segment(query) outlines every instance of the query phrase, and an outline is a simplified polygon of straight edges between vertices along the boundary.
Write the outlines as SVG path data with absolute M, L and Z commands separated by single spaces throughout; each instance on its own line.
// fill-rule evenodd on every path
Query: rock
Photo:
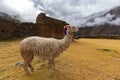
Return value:
M 14 66 L 19 66 L 24 64 L 20 61 L 18 61 L 14 63 Z
M 39 36 L 50 37 L 59 38 L 63 38 L 64 37 L 63 30 L 63 26 L 67 24 L 65 21 L 58 20 L 47 16 L 43 13 L 40 13 L 37 18 L 36 21 L 36 26 L 38 27 L 38 31 L 37 31 L 39 35 Z

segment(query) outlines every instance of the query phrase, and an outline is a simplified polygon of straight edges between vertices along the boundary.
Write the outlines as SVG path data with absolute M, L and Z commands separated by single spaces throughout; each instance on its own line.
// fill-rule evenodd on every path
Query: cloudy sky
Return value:
M 90 15 L 91 14 L 99 12 L 106 10 L 108 10 L 112 8 L 120 5 L 120 0 L 0 0 L 0 12 L 4 12 L 9 14 L 10 15 L 20 15 L 22 17 L 22 21 L 33 22 L 35 22 L 36 17 L 39 13 L 44 12 L 49 16 L 51 16 L 51 17 L 66 21 L 71 24 L 75 24 L 75 25 L 79 23 L 79 18 L 85 17 Z

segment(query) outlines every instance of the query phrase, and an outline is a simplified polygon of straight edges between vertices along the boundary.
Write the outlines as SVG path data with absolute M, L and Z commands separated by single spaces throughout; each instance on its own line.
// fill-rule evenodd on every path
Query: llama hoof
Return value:
M 30 72 L 26 73 L 26 75 L 32 75 L 33 73 L 34 72 Z
M 54 73 L 56 71 L 53 69 L 49 69 L 49 72 Z
M 32 75 L 35 71 L 33 70 L 31 70 Z
M 49 70 L 54 71 L 57 69 L 54 67 L 50 67 L 49 65 Z

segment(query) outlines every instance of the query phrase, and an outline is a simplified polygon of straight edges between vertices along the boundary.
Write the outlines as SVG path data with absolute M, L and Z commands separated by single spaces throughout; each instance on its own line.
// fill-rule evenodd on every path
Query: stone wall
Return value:
M 63 26 L 67 24 L 66 22 L 58 20 L 48 17 L 43 13 L 39 14 L 36 20 L 36 25 L 38 28 L 38 32 L 39 36 L 51 37 L 58 38 L 63 38 L 64 34 L 63 36 L 63 28 L 64 30 Z
M 24 23 L 8 20 L 4 19 L 0 19 L 0 39 L 5 39 L 16 38 L 20 38 L 32 36 L 36 36 L 49 37 L 59 38 L 63 38 L 64 34 L 63 36 L 63 26 L 67 24 L 66 22 L 54 19 L 54 18 L 47 17 L 44 13 L 40 13 L 42 14 L 39 14 L 36 20 L 36 23 L 32 23 L 24 22 Z
M 15 37 L 14 34 L 16 30 L 16 24 L 14 22 L 2 19 L 0 19 L 0 39 L 14 38 Z

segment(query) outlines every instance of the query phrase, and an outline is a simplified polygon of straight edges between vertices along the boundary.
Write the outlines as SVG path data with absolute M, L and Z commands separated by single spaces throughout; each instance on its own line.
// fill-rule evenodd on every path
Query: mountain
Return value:
M 12 16 L 2 12 L 0 12 L 0 19 L 3 19 L 15 22 L 20 22 L 20 19 L 19 21 L 20 16 L 16 15 L 17 16 Z
M 79 30 L 77 34 L 75 34 L 77 38 L 81 37 L 85 37 L 98 38 L 120 38 L 120 6 L 116 7 L 110 10 L 106 11 L 105 11 L 91 15 L 80 20 L 83 20 L 83 23 L 81 23 L 81 28 L 80 26 Z
M 91 26 L 100 25 L 109 24 L 116 25 L 120 25 L 120 6 L 116 7 L 112 9 L 104 11 L 97 13 L 91 15 L 86 17 L 80 18 L 80 24 L 79 22 L 80 27 L 87 26 Z
M 66 22 L 59 20 L 53 19 L 55 18 L 48 17 L 43 13 L 39 14 L 36 20 L 36 23 L 21 22 L 16 18 L 18 17 L 14 17 L 4 13 L 0 13 L 0 39 L 7 39 L 16 38 L 20 38 L 32 36 L 37 36 L 50 37 L 59 38 L 63 38 L 64 34 L 63 36 L 63 26 L 67 24 Z

